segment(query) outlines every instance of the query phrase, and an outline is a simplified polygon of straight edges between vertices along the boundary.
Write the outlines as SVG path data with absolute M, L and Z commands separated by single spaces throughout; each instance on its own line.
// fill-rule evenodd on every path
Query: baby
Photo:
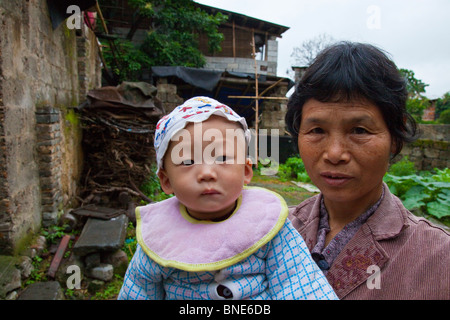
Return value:
M 155 146 L 158 169 L 157 173 L 164 192 L 176 195 L 170 199 L 136 208 L 138 247 L 129 265 L 118 299 L 125 299 L 184 300 L 202 299 L 338 299 L 322 273 L 313 260 L 303 240 L 287 219 L 288 209 L 284 200 L 277 194 L 262 188 L 244 186 L 251 181 L 253 174 L 251 161 L 246 157 L 250 136 L 246 121 L 227 106 L 207 97 L 196 97 L 187 101 L 158 122 L 155 134 Z

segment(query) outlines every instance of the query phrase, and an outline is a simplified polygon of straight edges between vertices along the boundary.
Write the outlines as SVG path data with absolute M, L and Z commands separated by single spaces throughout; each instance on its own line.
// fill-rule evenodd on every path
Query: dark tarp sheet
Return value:
M 208 91 L 212 91 L 220 80 L 222 72 L 218 71 L 208 70 L 193 68 L 177 66 L 159 66 L 155 67 L 151 67 L 153 76 L 164 77 L 175 76 L 181 79 L 187 83 L 200 88 L 204 89 Z
M 220 80 L 222 76 L 230 75 L 236 77 L 252 79 L 256 79 L 254 74 L 236 72 L 207 70 L 203 69 L 194 68 L 178 66 L 157 66 L 151 68 L 153 76 L 164 77 L 175 76 L 187 83 L 195 87 L 199 88 L 204 89 L 211 92 L 216 87 Z M 266 81 L 267 77 L 263 75 L 259 75 L 258 80 L 262 82 Z

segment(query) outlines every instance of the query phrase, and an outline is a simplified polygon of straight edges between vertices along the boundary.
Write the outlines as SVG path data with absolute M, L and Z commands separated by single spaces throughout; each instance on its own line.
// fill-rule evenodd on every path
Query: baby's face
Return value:
M 241 193 L 244 184 L 249 183 L 253 175 L 251 163 L 246 157 L 244 132 L 238 123 L 232 122 L 223 117 L 217 116 L 212 116 L 207 120 L 200 123 L 190 123 L 172 139 L 164 157 L 164 168 L 158 172 L 163 190 L 168 194 L 173 193 L 177 196 L 178 200 L 185 205 L 190 215 L 199 220 L 216 220 L 228 215 L 234 210 L 237 199 Z

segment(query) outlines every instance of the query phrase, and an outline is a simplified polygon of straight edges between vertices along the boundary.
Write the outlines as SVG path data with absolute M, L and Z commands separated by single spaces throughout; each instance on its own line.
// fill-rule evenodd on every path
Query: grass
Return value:
M 284 198 L 288 206 L 295 206 L 299 204 L 303 201 L 316 194 L 306 191 L 306 190 L 295 185 L 289 181 L 281 181 L 278 176 L 266 176 L 262 175 L 257 171 L 255 170 L 253 178 L 249 186 L 256 186 L 265 188 L 278 193 Z

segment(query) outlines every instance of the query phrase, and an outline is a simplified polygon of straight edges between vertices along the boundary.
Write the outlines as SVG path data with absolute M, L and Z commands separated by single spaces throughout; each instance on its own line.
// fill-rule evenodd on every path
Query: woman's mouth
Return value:
M 320 175 L 327 184 L 331 186 L 341 186 L 348 182 L 348 181 L 352 179 L 352 177 L 345 174 L 329 172 L 324 172 L 320 174 Z

